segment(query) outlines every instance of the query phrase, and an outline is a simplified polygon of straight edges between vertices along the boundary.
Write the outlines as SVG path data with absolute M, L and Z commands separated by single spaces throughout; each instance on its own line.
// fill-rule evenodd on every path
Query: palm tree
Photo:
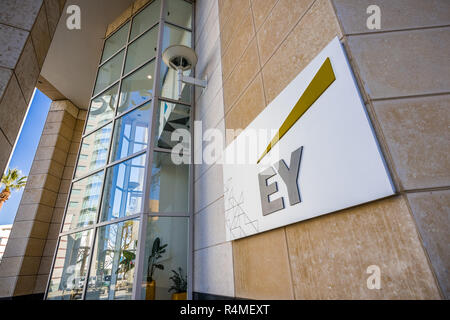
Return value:
M 0 196 L 0 209 L 1 209 L 5 201 L 9 199 L 12 190 L 19 190 L 25 187 L 27 177 L 25 176 L 20 177 L 20 171 L 16 169 L 10 170 L 12 169 L 9 169 L 7 174 L 2 176 L 1 183 L 6 187 L 1 191 Z

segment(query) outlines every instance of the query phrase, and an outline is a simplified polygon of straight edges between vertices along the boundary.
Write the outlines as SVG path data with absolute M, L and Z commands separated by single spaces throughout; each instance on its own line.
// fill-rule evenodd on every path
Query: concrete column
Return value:
M 66 0 L 1 0 L 0 5 L 0 112 L 0 151 L 0 173 L 4 172 L 6 166 L 16 140 L 30 101 L 57 25 L 65 4 Z
M 79 119 L 84 118 L 87 112 L 78 110 L 69 100 L 53 101 L 48 115 L 23 195 L 5 251 L 0 267 L 0 297 L 9 297 L 36 294 L 42 294 L 45 290 L 47 280 L 66 201 L 84 121 Z
M 86 111 L 82 110 L 79 110 L 72 136 L 61 180 L 57 198 L 53 211 L 46 242 L 33 294 L 44 293 L 50 272 L 51 264 L 56 247 L 58 235 L 60 230 L 70 187 L 75 166 L 79 147 L 86 116 Z

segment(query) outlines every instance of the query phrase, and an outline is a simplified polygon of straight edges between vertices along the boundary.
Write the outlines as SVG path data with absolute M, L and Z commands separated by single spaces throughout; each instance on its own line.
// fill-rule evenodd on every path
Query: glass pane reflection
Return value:
M 92 266 L 90 272 L 88 287 L 85 298 L 88 300 L 128 300 L 132 298 L 132 290 L 135 267 L 136 250 L 138 240 L 139 224 L 139 220 L 133 220 L 105 226 L 98 229 L 93 257 Z
M 143 187 L 145 168 L 146 155 L 145 154 L 116 165 L 112 168 L 108 168 L 105 183 L 105 189 L 103 197 L 101 220 L 104 221 L 127 216 L 139 213 L 141 211 Z
M 86 128 L 86 132 L 92 131 L 92 129 L 96 128 L 110 121 L 114 117 L 118 93 L 118 85 L 115 86 L 93 100 L 92 100 L 87 122 Z
M 124 54 L 125 50 L 123 50 L 113 58 L 100 67 L 99 69 L 94 92 L 94 96 L 96 95 L 113 83 L 118 80 L 121 74 Z
M 114 54 L 126 44 L 127 40 L 129 27 L 130 23 L 128 23 L 122 27 L 112 35 L 105 41 L 104 49 L 101 61 L 102 63 L 112 56 Z
M 162 53 L 168 47 L 174 45 L 182 45 L 190 47 L 192 47 L 192 33 L 181 28 L 176 27 L 168 24 L 167 23 L 164 27 Z
M 63 232 L 79 228 L 93 224 L 95 219 L 97 210 L 99 203 L 101 190 L 103 179 L 103 170 L 101 172 L 83 179 L 74 183 L 72 189 L 69 199 L 69 204 L 67 210 L 66 216 L 64 221 Z
M 153 60 L 147 64 L 127 77 L 123 80 L 122 85 L 118 109 L 120 113 L 130 109 L 146 101 L 151 99 L 153 96 L 153 92 L 154 74 L 155 64 Z
M 147 232 L 145 247 L 145 251 L 141 297 L 142 300 L 166 300 L 175 298 L 173 294 L 180 300 L 187 298 L 187 280 L 188 264 L 187 260 L 189 249 L 188 245 L 189 241 L 189 227 L 188 218 L 180 217 L 148 217 Z M 180 280 L 176 284 L 174 279 Z
M 190 107 L 185 105 L 179 104 L 170 103 L 165 101 L 160 101 L 159 108 L 157 111 L 157 124 L 155 130 L 155 146 L 158 147 L 168 149 L 172 149 L 175 145 L 179 143 L 178 141 L 172 141 L 171 137 L 173 132 L 178 129 L 185 129 L 189 131 L 190 125 Z
M 133 23 L 130 37 L 130 41 L 136 37 L 146 30 L 159 21 L 160 13 L 160 0 L 155 0 L 138 14 L 133 18 Z
M 189 3 L 183 0 L 168 0 L 166 5 L 165 16 L 166 21 L 173 23 L 186 28 L 191 29 L 192 17 L 192 4 Z
M 100 168 L 106 164 L 108 156 L 108 152 L 111 134 L 112 124 L 109 124 L 104 127 L 94 132 L 83 138 L 75 176 L 77 178 L 81 177 L 89 172 L 93 171 Z
M 54 264 L 49 285 L 47 299 L 50 300 L 81 300 L 87 269 L 88 260 L 90 253 L 90 246 L 92 234 L 92 230 L 81 232 L 61 237 Z
M 151 108 L 151 103 L 146 103 L 146 104 L 116 120 L 115 124 L 113 141 L 112 143 L 111 162 L 124 158 L 145 149 L 147 145 L 148 137 L 148 130 L 152 116 L 150 108 Z
M 125 69 L 124 74 L 126 74 L 146 61 L 147 61 L 156 56 L 157 50 L 157 46 L 158 32 L 159 28 L 156 26 L 147 32 L 138 39 L 128 46 Z
M 178 100 L 178 89 L 177 72 L 169 67 L 162 61 L 160 68 L 160 76 L 161 96 L 167 98 Z M 172 45 L 177 45 L 179 44 L 191 47 L 191 32 L 167 24 L 164 26 L 163 43 L 162 53 L 168 47 Z M 192 86 L 184 83 L 182 85 L 182 92 L 181 101 L 190 103 L 191 99 L 191 90 Z M 186 76 L 191 75 L 191 69 L 182 73 Z
M 153 212 L 188 212 L 189 210 L 188 206 L 189 186 L 189 165 L 185 164 L 176 164 L 172 162 L 171 153 L 155 152 L 153 160 L 150 193 L 150 210 Z

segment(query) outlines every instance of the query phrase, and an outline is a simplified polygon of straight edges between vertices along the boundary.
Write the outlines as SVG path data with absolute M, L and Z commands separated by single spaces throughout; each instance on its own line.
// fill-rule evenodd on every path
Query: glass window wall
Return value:
M 182 98 L 178 99 L 175 74 L 162 63 L 162 53 L 168 46 L 176 44 L 192 46 L 193 32 L 193 4 L 186 0 L 153 0 L 148 3 L 106 39 L 99 64 L 77 162 L 65 210 L 62 227 L 45 297 L 50 300 L 72 300 L 187 299 L 192 297 L 192 209 L 191 190 L 193 169 L 189 162 L 180 164 L 171 157 L 177 143 L 172 135 L 178 129 L 191 130 L 193 109 L 192 100 L 193 87 L 183 85 Z M 190 158 L 188 149 L 183 155 L 185 161 Z

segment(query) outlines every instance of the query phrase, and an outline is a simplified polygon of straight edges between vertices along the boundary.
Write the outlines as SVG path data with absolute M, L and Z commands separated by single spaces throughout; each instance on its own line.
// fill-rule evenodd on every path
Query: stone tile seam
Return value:
M 260 30 L 267 20 L 272 14 L 273 10 L 277 5 L 280 1 L 281 0 L 276 0 L 275 2 L 268 12 L 266 16 L 261 23 L 261 24 L 257 30 L 256 26 L 255 24 L 255 30 L 257 34 L 259 30 Z M 252 5 L 252 4 L 254 0 L 251 0 L 251 7 Z M 253 11 L 253 8 L 252 9 Z M 252 13 L 253 15 L 253 12 Z
M 408 210 L 410 216 L 413 222 L 416 233 L 417 236 L 424 255 L 428 263 L 428 266 L 430 271 L 432 275 L 436 286 L 440 295 L 441 299 L 445 299 L 443 288 L 441 288 L 439 280 L 438 281 L 437 273 L 427 250 L 425 246 L 424 241 L 420 232 L 420 229 L 418 225 L 408 198 L 407 195 L 401 195 L 401 196 L 404 200 Z
M 57 20 L 56 25 L 55 32 L 52 33 L 54 34 L 50 34 L 50 27 L 48 24 L 49 29 L 50 39 L 50 43 L 51 43 L 56 32 L 57 26 L 58 26 L 61 19 L 63 15 L 64 11 L 64 4 L 63 8 L 60 8 L 60 3 L 58 3 L 59 14 L 59 18 Z M 48 21 L 48 13 L 47 15 L 47 23 Z M 46 3 L 48 3 L 47 1 Z M 47 8 L 46 9 L 47 11 Z
M 203 35 L 203 33 L 205 29 L 208 19 L 211 17 L 212 11 L 215 6 L 214 3 L 209 10 L 202 26 L 198 33 L 198 37 L 196 41 L 195 39 L 194 41 L 195 46 L 197 46 L 198 41 L 199 42 Z M 217 5 L 218 7 L 218 0 L 214 0 Z M 217 16 L 219 16 L 219 12 L 217 12 Z M 219 23 L 218 21 L 217 23 Z M 196 33 L 197 35 L 197 32 Z
M 49 225 L 53 223 L 54 224 L 58 222 L 52 222 L 52 220 L 46 221 L 38 219 L 34 219 L 30 220 L 29 219 L 25 220 L 20 219 L 22 220 L 15 220 L 14 223 L 17 222 L 38 222 L 42 223 L 49 224 Z
M 395 96 L 379 98 L 368 98 L 373 102 L 379 102 L 395 100 L 409 99 L 422 98 L 432 97 L 450 95 L 450 91 L 444 91 L 440 92 L 436 92 L 420 94 L 410 95 L 399 96 Z
M 291 34 L 296 27 L 311 10 L 312 7 L 317 3 L 318 3 L 318 0 L 314 0 L 303 13 L 298 19 L 292 26 L 286 34 L 284 38 L 282 39 L 278 45 L 274 47 L 273 51 L 268 57 L 264 64 L 261 64 L 261 71 L 277 52 Z M 337 17 L 334 18 L 337 20 Z M 341 33 L 342 35 L 342 30 Z
M 225 241 L 212 245 L 207 246 L 202 248 L 194 249 L 194 253 L 197 252 L 216 247 L 225 245 L 232 242 L 233 241 Z
M 21 58 L 24 52 L 24 49 L 27 41 L 30 39 L 33 46 L 33 50 L 35 54 L 36 60 L 37 58 L 37 56 L 36 51 L 33 44 L 31 36 L 31 33 L 37 23 L 37 19 L 42 6 L 45 6 L 44 1 L 42 1 L 41 5 L 37 11 L 36 17 L 30 30 L 28 30 L 12 26 L 9 27 L 11 27 L 22 30 L 28 32 L 28 35 L 21 53 L 15 64 L 14 69 L 14 73 L 18 62 Z M 41 69 L 38 64 L 39 71 L 41 71 Z M 24 99 L 26 103 L 26 99 L 24 97 Z
M 221 36 L 217 35 L 214 40 L 210 41 L 214 41 L 212 46 L 209 47 L 211 48 L 204 47 L 206 48 L 202 48 L 202 50 L 205 50 L 205 57 L 207 52 L 211 57 L 212 52 L 215 55 L 221 56 L 221 50 L 220 37 Z M 211 76 L 216 70 L 219 66 L 219 65 L 222 66 L 221 61 L 221 59 L 217 59 L 217 62 L 214 64 L 205 63 L 203 67 L 202 73 L 198 72 L 197 74 L 199 64 L 200 66 L 203 64 L 199 63 L 197 64 L 196 75 L 196 76 L 200 77 L 204 75 L 207 68 L 208 68 L 209 65 L 213 70 L 214 71 L 210 72 Z M 203 93 L 203 92 L 207 90 L 202 90 L 201 95 L 200 93 L 199 98 Z M 209 51 L 206 51 L 206 49 L 209 49 Z
M 199 181 L 207 172 L 211 168 L 216 165 L 221 165 L 217 162 L 219 161 L 217 159 L 215 162 L 209 165 L 208 164 L 204 170 L 199 170 L 199 175 L 196 179 L 194 176 L 194 183 L 200 182 Z
M 404 32 L 417 31 L 435 29 L 445 29 L 450 27 L 450 24 L 442 24 L 444 25 L 427 26 L 419 27 L 415 27 L 399 29 L 377 31 L 358 33 L 346 33 L 345 36 L 351 37 L 362 36 L 379 35 L 391 33 L 399 33 Z
M 11 28 L 18 29 L 18 30 L 30 33 L 30 31 L 33 29 L 31 28 L 30 30 L 24 29 L 24 28 L 9 24 L 9 23 L 4 22 L 0 22 L 0 25 L 3 25 Z
M 403 194 L 405 195 L 417 193 L 435 192 L 446 191 L 450 190 L 450 186 L 443 186 L 441 187 L 424 188 L 418 189 L 403 190 L 399 192 L 399 194 Z
M 199 212 L 204 210 L 209 207 L 215 202 L 219 200 L 220 198 L 224 196 L 224 194 L 222 193 L 217 197 L 216 197 L 207 204 L 199 209 L 198 210 L 194 215 L 199 213 Z
M 252 1 L 250 1 L 250 7 L 252 19 L 253 27 L 255 31 L 255 37 L 257 37 L 258 32 L 256 28 L 255 20 L 254 15 L 252 3 Z M 259 69 L 262 70 L 261 56 L 260 51 L 259 43 L 260 42 L 256 41 L 257 53 L 258 55 Z M 262 81 L 263 94 L 264 98 L 264 103 L 266 107 L 267 105 L 267 100 L 266 91 L 264 83 L 264 81 Z M 274 7 L 275 7 L 279 0 L 277 0 L 275 5 L 270 9 L 270 13 L 266 16 L 266 20 L 270 14 L 271 16 L 271 13 Z M 260 27 L 261 28 L 265 21 L 264 21 Z M 262 77 L 262 71 L 261 73 L 261 79 Z
M 229 49 L 234 38 L 233 37 L 241 28 L 241 26 L 245 23 L 245 19 L 242 19 L 238 24 L 235 29 L 230 36 L 230 40 L 225 45 L 225 47 L 222 53 L 221 52 L 221 57 L 223 57 L 227 54 L 228 50 Z M 248 9 L 250 13 L 250 14 L 253 18 L 253 12 L 251 6 L 251 4 L 249 7 L 244 10 L 246 10 Z M 256 34 L 256 30 L 253 22 L 253 28 L 254 34 L 250 41 L 248 42 L 251 42 Z M 219 35 L 223 34 L 220 31 L 219 30 Z
M 68 152 L 65 151 L 59 148 L 55 147 L 47 147 L 49 148 L 53 148 L 57 149 L 62 152 L 66 154 L 66 158 L 64 162 L 57 161 L 57 160 L 52 157 L 54 157 L 54 153 L 53 153 L 51 158 L 49 159 L 40 159 L 36 161 L 49 161 L 47 160 L 53 161 L 63 166 L 65 166 L 67 160 L 68 154 L 69 156 Z M 46 148 L 45 146 L 44 148 Z
M 218 242 L 213 242 L 213 243 L 206 246 L 203 246 L 197 247 L 194 249 L 194 253 L 204 250 L 213 248 L 219 246 L 226 245 L 226 244 L 231 242 L 229 241 L 220 241 Z M 194 242 L 195 244 L 195 241 Z
M 227 24 L 231 18 L 232 15 L 230 14 L 225 18 L 227 19 L 224 19 L 223 24 L 220 24 L 221 27 L 227 25 Z M 239 3 L 243 3 L 240 1 L 235 1 L 237 2 L 233 2 L 229 10 L 230 10 L 229 13 L 233 13 L 232 12 L 232 9 L 234 9 L 235 4 L 239 2 Z M 218 9 L 219 19 L 219 24 L 220 22 L 220 18 L 222 11 L 219 7 Z M 248 8 L 246 6 L 245 8 L 241 8 L 241 10 L 244 10 Z M 248 1 L 249 6 L 250 4 L 250 0 L 245 0 Z M 231 38 L 234 32 L 230 35 Z
M 13 146 L 9 140 L 9 139 L 1 127 L 0 128 L 0 133 L 3 135 L 7 142 L 11 147 L 12 148 Z
M 214 166 L 217 165 L 221 165 L 217 162 L 221 159 L 218 159 L 213 163 L 207 166 L 205 170 L 201 170 L 199 174 L 200 174 L 196 179 L 195 176 L 195 172 L 194 175 L 194 183 L 198 182 L 207 172 L 210 169 Z M 203 148 L 202 146 L 202 150 L 203 152 Z M 218 125 L 220 122 L 219 120 L 219 122 Z M 215 128 L 217 128 L 216 126 Z
M 58 139 L 61 138 L 65 140 L 64 143 L 68 144 L 70 147 L 70 145 L 73 141 L 66 138 L 62 135 L 58 133 L 59 134 L 42 134 L 41 137 L 49 136 L 54 137 L 52 136 L 57 136 L 58 138 L 56 142 L 58 142 Z M 63 150 L 59 148 L 55 145 L 56 146 L 42 146 L 40 143 L 42 141 L 40 141 L 38 147 L 38 148 L 43 147 L 54 147 L 60 149 L 62 152 Z
M 204 214 L 204 213 L 206 210 L 208 208 L 219 201 L 223 198 L 224 198 L 224 195 L 221 195 L 220 197 L 216 199 L 212 202 L 207 205 L 207 206 L 200 210 L 196 212 L 194 212 L 194 218 L 197 215 Z
M 243 88 L 239 94 L 234 100 L 231 104 L 228 110 L 229 111 L 224 110 L 225 114 L 224 113 L 225 124 L 226 126 L 226 119 L 228 115 L 237 104 L 241 98 L 247 91 L 259 75 L 261 75 L 262 81 L 264 82 L 263 78 L 262 69 L 259 69 L 259 70 L 249 81 L 247 85 Z M 241 128 L 242 130 L 246 128 Z M 264 107 L 267 107 L 267 103 L 266 106 Z M 225 105 L 224 108 L 225 110 Z
M 46 188 L 29 188 L 28 191 L 39 190 L 44 190 L 55 194 L 58 195 L 59 193 L 48 189 Z M 29 205 L 38 204 L 42 204 L 39 202 L 35 203 L 24 203 L 24 205 Z M 25 193 L 25 190 L 24 191 Z
M 33 27 L 30 32 L 30 36 L 34 51 L 38 67 L 39 71 L 40 74 L 41 70 L 41 67 L 40 67 L 37 53 L 35 44 L 35 40 L 33 39 L 32 32 L 37 22 L 39 14 L 42 11 L 40 10 L 44 10 L 44 16 L 46 20 L 46 24 L 48 33 L 49 35 L 50 41 L 52 40 L 50 35 L 50 31 L 48 23 L 48 18 L 45 6 L 45 1 L 43 1 L 40 9 L 39 10 L 34 23 Z M 47 52 L 48 54 L 48 49 Z M 44 60 L 45 62 L 45 57 Z M 35 86 L 36 88 L 36 83 Z
M 245 54 L 249 48 L 253 40 L 255 40 L 257 47 L 258 55 L 259 57 L 259 48 L 257 38 L 255 33 L 246 45 L 246 46 L 242 53 L 235 61 L 236 61 L 232 68 L 231 69 L 228 74 L 225 78 L 223 78 L 223 85 L 225 85 L 236 70 L 236 69 L 241 62 Z M 259 60 L 259 70 L 262 70 L 261 64 Z M 226 55 L 224 54 L 221 59 Z M 222 75 L 223 77 L 223 72 L 222 71 Z
M 307 14 L 317 1 L 318 0 L 314 0 L 310 5 L 305 11 L 293 25 L 289 31 L 279 44 L 275 47 L 273 52 L 267 59 L 267 61 L 263 64 L 260 63 L 260 67 L 259 72 L 261 73 L 263 84 L 264 89 L 265 87 L 265 82 L 263 73 L 263 69 L 276 53 L 299 23 L 303 20 L 304 16 Z M 257 33 L 256 32 L 252 39 L 248 43 L 246 48 L 227 77 L 223 82 L 224 86 L 234 72 L 240 62 L 241 62 L 242 58 L 247 51 L 252 41 L 256 38 L 256 42 L 258 43 Z M 229 110 L 229 112 L 242 94 L 242 92 L 232 104 Z M 340 41 L 344 37 L 341 29 L 341 34 Z M 247 90 L 247 86 L 243 91 Z M 336 16 L 335 14 L 335 19 L 338 20 Z M 254 79 L 249 82 L 252 83 Z M 266 95 L 265 91 L 263 95 Z M 266 105 L 268 104 L 266 100 Z M 259 48 L 258 53 L 259 55 Z
M 15 74 L 14 69 L 9 68 L 1 66 L 0 67 L 1 68 L 6 69 L 11 71 L 11 73 L 9 79 L 4 88 L 4 90 L 2 96 L 0 96 L 0 106 L 5 95 L 5 93 L 11 82 L 13 75 L 15 78 Z M 16 80 L 17 82 L 17 77 Z
M 291 283 L 291 293 L 294 300 L 296 299 L 296 297 L 294 285 L 294 278 L 292 270 L 292 265 L 290 252 L 289 247 L 289 242 L 287 238 L 287 233 L 286 226 L 284 226 L 283 229 L 284 234 L 284 238 L 286 245 L 286 252 L 288 260 L 289 271 Z
M 211 101 L 203 101 L 202 103 L 206 104 L 207 105 L 211 104 L 217 96 L 223 87 L 223 81 L 217 90 L 218 91 L 213 93 L 213 97 L 209 99 Z M 210 80 L 220 68 L 221 72 L 221 62 L 220 60 L 217 64 L 217 65 L 213 72 L 211 72 L 211 75 Z M 195 103 L 196 107 L 200 100 L 201 98 L 205 96 L 205 94 L 206 90 L 203 90 L 203 91 L 196 100 Z M 205 111 L 200 113 L 200 118 L 203 118 L 208 110 L 212 108 L 207 107 Z M 220 76 L 218 81 L 222 81 Z
M 2 101 L 0 101 L 0 105 L 3 101 L 3 98 L 7 89 L 11 83 L 12 79 L 13 75 L 19 87 L 20 93 L 24 103 L 27 105 L 25 111 L 25 116 L 27 113 L 29 105 L 26 100 L 20 83 L 16 73 L 17 62 L 20 60 L 24 52 L 24 50 L 23 49 L 19 58 L 16 63 L 16 67 L 14 68 L 11 76 L 7 86 L 5 87 L 5 91 L 3 94 Z M 10 145 L 14 148 L 16 142 L 20 133 L 22 126 L 23 123 L 25 119 L 22 119 L 21 126 L 19 127 L 19 131 L 13 144 L 10 140 L 9 138 L 1 128 L 0 129 L 4 135 Z M 29 40 L 27 39 L 24 46 L 25 48 L 26 42 Z
M 217 128 L 221 121 L 225 119 L 225 116 L 219 118 L 215 124 L 213 121 L 213 125 L 205 129 L 207 130 L 204 131 L 211 129 Z M 206 118 L 207 114 L 208 116 L 211 111 L 212 113 L 213 108 L 208 108 L 203 116 L 201 115 L 200 115 L 201 117 L 196 121 L 201 121 L 203 122 Z M 215 97 L 215 98 L 211 100 L 213 101 L 215 100 L 222 89 L 221 88 Z M 202 146 L 197 146 L 200 147 Z M 203 147 L 203 144 L 202 145 Z
M 62 173 L 60 178 L 52 173 L 48 172 L 46 173 L 37 173 L 29 174 L 30 176 L 34 175 L 32 176 L 41 175 L 49 175 L 53 177 L 61 180 L 62 178 Z M 36 160 L 39 161 L 52 161 L 58 164 L 59 165 L 61 164 L 55 161 L 56 160 L 49 159 L 47 160 Z M 67 180 L 69 179 L 65 179 L 63 180 Z M 63 169 L 64 170 L 65 166 Z M 31 173 L 31 168 L 30 171 Z M 33 162 L 34 164 L 34 161 Z
M 47 22 L 46 24 L 50 40 L 50 44 L 51 42 L 53 37 L 50 30 L 49 17 L 49 13 L 47 11 L 47 3 L 49 2 L 44 0 L 44 4 L 43 6 L 45 14 L 46 22 Z M 59 9 L 60 2 L 57 3 Z M 61 13 L 60 16 L 62 15 Z

